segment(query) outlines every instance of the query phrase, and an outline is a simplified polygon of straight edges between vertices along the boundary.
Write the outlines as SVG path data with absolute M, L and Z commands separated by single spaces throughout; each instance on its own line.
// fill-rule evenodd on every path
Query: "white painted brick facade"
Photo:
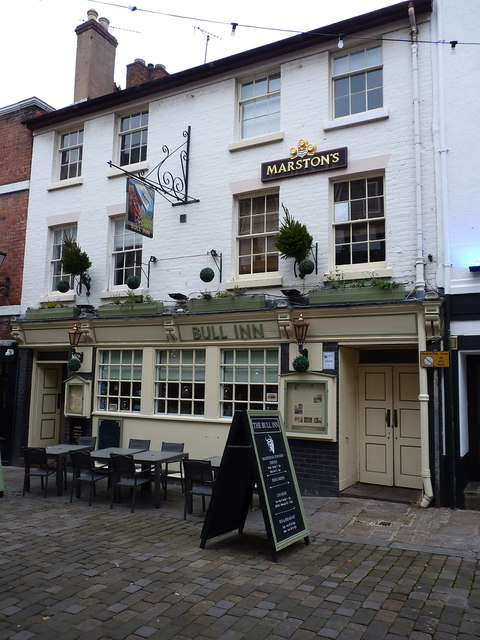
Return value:
M 174 208 L 158 194 L 156 198 L 154 239 L 144 239 L 144 263 L 152 254 L 159 260 L 151 268 L 150 293 L 154 298 L 169 301 L 168 293 L 178 291 L 193 296 L 206 288 L 223 288 L 236 277 L 235 195 L 279 188 L 280 200 L 295 218 L 306 224 L 318 244 L 319 274 L 305 277 L 306 291 L 323 281 L 323 274 L 333 269 L 330 182 L 335 179 L 372 170 L 385 171 L 387 242 L 387 266 L 392 268 L 393 279 L 414 288 L 417 237 L 411 51 L 408 21 L 371 36 L 405 40 L 401 42 L 386 40 L 383 45 L 384 105 L 389 118 L 347 127 L 325 129 L 323 125 L 331 120 L 330 52 L 325 49 L 306 52 L 291 59 L 272 60 L 270 67 L 254 68 L 204 84 L 190 85 L 168 96 L 160 94 L 122 109 L 121 114 L 149 107 L 148 165 L 150 170 L 163 159 L 163 144 L 173 150 L 183 142 L 182 132 L 191 125 L 189 193 L 201 202 Z M 22 308 L 37 307 L 41 299 L 58 296 L 49 292 L 49 226 L 69 221 L 78 223 L 78 242 L 91 259 L 92 294 L 77 296 L 76 303 L 99 306 L 109 289 L 111 244 L 111 216 L 125 211 L 125 180 L 123 175 L 112 177 L 108 161 L 118 162 L 116 114 L 106 113 L 88 117 L 85 121 L 66 122 L 61 132 L 84 126 L 84 158 L 81 184 L 49 190 L 49 186 L 58 180 L 58 131 L 37 132 L 34 144 Z M 237 141 L 237 80 L 257 73 L 281 70 L 281 141 L 229 152 L 229 144 Z M 438 255 L 432 129 L 432 86 L 431 47 L 419 46 L 419 68 L 422 164 L 421 171 L 424 255 Z M 317 145 L 317 151 L 348 146 L 349 165 L 347 169 L 285 179 L 263 185 L 260 180 L 260 163 L 289 157 L 290 150 L 302 137 Z M 215 265 L 207 254 L 212 248 L 223 254 L 223 283 L 218 285 L 218 272 L 210 287 L 201 282 L 198 275 L 202 267 Z M 293 275 L 293 261 L 281 261 L 282 288 L 302 286 Z M 436 288 L 436 269 L 427 265 L 428 287 Z M 420 38 L 431 38 L 429 22 L 420 23 Z M 163 167 L 179 174 L 177 157 Z M 269 293 L 280 295 L 280 287 L 264 289 Z M 180 214 L 187 214 L 187 222 L 179 223 Z M 339 53 L 333 43 L 331 53 Z

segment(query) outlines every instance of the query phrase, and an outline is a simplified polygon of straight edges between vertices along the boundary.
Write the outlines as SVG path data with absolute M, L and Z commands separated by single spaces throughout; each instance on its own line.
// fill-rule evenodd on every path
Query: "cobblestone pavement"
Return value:
M 152 507 L 149 495 L 140 500 L 133 515 L 125 502 L 109 509 L 108 496 L 100 490 L 90 509 L 84 497 L 69 504 L 69 496 L 43 498 L 36 482 L 24 499 L 21 494 L 22 470 L 5 468 L 5 497 L 0 500 L 0 638 L 4 640 L 55 639 L 114 640 L 168 639 L 187 640 L 263 640 L 328 638 L 342 640 L 464 640 L 480 638 L 480 575 L 477 568 L 480 555 L 480 512 L 456 511 L 347 498 L 304 498 L 312 544 L 298 543 L 278 553 L 278 563 L 271 562 L 261 512 L 249 513 L 243 536 L 231 534 L 207 542 L 206 550 L 199 549 L 202 513 L 197 510 L 183 522 L 182 495 L 176 487 L 169 489 L 169 499 L 157 510 Z

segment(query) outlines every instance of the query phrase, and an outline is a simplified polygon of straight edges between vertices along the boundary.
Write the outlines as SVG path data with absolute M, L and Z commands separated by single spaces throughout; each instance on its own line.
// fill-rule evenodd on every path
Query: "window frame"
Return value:
M 358 117 L 362 114 L 367 114 L 379 109 L 384 109 L 384 98 L 383 49 L 382 44 L 377 42 L 368 46 L 354 49 L 333 55 L 331 59 L 331 106 L 332 118 L 334 122 L 343 118 Z M 380 49 L 380 63 L 368 65 L 368 63 L 356 69 L 350 69 L 350 61 L 352 57 L 363 52 L 366 58 L 368 50 Z M 337 82 L 348 79 L 349 89 L 348 93 L 339 96 L 348 98 L 348 103 L 349 107 L 348 112 L 337 116 L 336 95 Z M 362 75 L 366 76 L 363 91 L 352 91 L 352 78 Z M 373 86 L 369 88 L 367 85 L 368 74 L 377 72 L 381 71 L 381 81 L 379 86 Z M 352 96 L 359 96 L 365 94 L 365 108 L 358 110 L 352 110 Z M 381 104 L 368 108 L 368 100 L 370 93 L 381 90 Z M 339 60 L 347 57 L 349 64 L 349 69 L 343 72 L 335 73 L 335 63 Z
M 58 159 L 59 164 L 58 169 L 59 182 L 63 183 L 68 180 L 74 180 L 82 177 L 83 160 L 84 128 L 76 128 L 78 129 L 58 133 Z M 72 161 L 63 162 L 63 157 L 65 153 L 68 157 L 76 150 L 79 150 L 79 156 L 76 160 Z M 68 137 L 75 135 L 81 134 L 81 140 L 77 140 L 71 144 L 63 144 L 64 140 Z M 62 172 L 64 167 L 67 167 L 67 171 L 68 175 L 62 177 Z M 70 169 L 76 166 L 75 175 L 70 175 Z
M 347 175 L 331 181 L 330 185 L 331 191 L 331 219 L 332 223 L 331 246 L 332 263 L 334 271 L 349 272 L 369 272 L 385 268 L 387 264 L 387 238 L 386 227 L 387 223 L 386 200 L 386 181 L 384 172 L 378 171 L 365 174 Z M 352 249 L 353 245 L 368 244 L 368 258 L 371 254 L 371 245 L 375 242 L 381 242 L 383 246 L 383 260 L 371 260 L 360 262 L 354 262 Z M 354 242 L 350 231 L 350 242 L 337 243 L 337 230 L 342 225 L 349 225 L 350 230 L 363 224 L 367 224 L 367 239 Z M 383 216 L 368 217 L 368 201 L 380 198 Z M 352 183 L 361 180 L 365 180 L 365 198 L 351 198 Z M 351 218 L 351 201 L 358 202 L 365 200 L 365 217 Z M 335 201 L 335 188 L 342 183 L 348 183 L 350 200 L 343 200 Z M 337 263 L 337 246 L 350 246 L 350 262 Z M 344 204 L 348 202 L 348 219 L 336 220 L 336 204 Z M 373 182 L 381 179 L 382 190 L 381 194 L 368 195 L 368 180 Z M 370 234 L 370 227 L 379 222 L 383 223 L 383 238 L 372 238 Z
M 280 132 L 281 128 L 281 74 L 279 70 L 241 79 L 238 83 L 238 116 L 239 140 L 247 140 L 254 137 L 263 136 L 268 136 Z M 247 86 L 252 84 L 253 88 L 265 80 L 267 83 L 267 91 L 261 94 L 248 96 L 243 96 L 244 90 Z M 266 102 L 267 106 L 266 113 L 255 114 L 250 118 L 244 117 L 247 105 L 252 105 L 254 113 L 262 100 Z M 245 132 L 245 122 L 252 122 L 255 132 Z M 278 99 L 278 109 L 270 111 L 271 103 Z M 270 84 L 277 79 L 279 84 L 278 89 L 270 89 Z M 266 127 L 259 127 L 260 119 L 265 118 Z
M 97 411 L 102 413 L 107 412 L 140 414 L 142 409 L 142 395 L 144 356 L 142 349 L 120 349 L 99 349 L 97 363 L 95 401 Z M 118 367 L 118 377 L 112 377 L 111 372 L 114 367 Z M 130 377 L 123 377 L 121 373 L 130 368 Z M 118 362 L 111 361 L 114 353 L 119 353 Z M 126 357 L 127 353 L 131 353 L 131 363 Z M 126 385 L 130 385 L 130 393 L 124 393 L 127 389 Z M 106 377 L 102 375 L 104 369 L 109 373 Z M 107 362 L 104 358 L 107 353 L 109 357 Z M 133 375 L 135 371 L 140 374 L 136 377 Z M 139 354 L 139 361 L 134 358 Z M 117 383 L 118 390 L 114 389 Z M 130 406 L 125 406 L 128 401 Z
M 154 414 L 166 417 L 187 417 L 192 418 L 205 417 L 206 401 L 206 380 L 207 356 L 205 348 L 167 348 L 155 349 L 154 402 Z M 168 406 L 173 407 L 174 402 L 177 406 L 177 411 L 170 411 Z M 165 394 L 159 392 L 161 385 L 165 385 Z M 183 410 L 188 403 L 190 407 L 190 412 Z M 165 371 L 165 377 L 160 376 L 162 367 Z M 162 355 L 167 356 L 164 362 L 159 360 Z M 160 410 L 159 405 L 164 402 L 164 411 Z M 191 354 L 191 362 L 188 361 L 188 354 Z M 187 373 L 191 369 L 190 379 Z M 186 387 L 191 388 L 185 392 Z M 175 394 L 175 386 L 178 387 Z M 201 411 L 196 410 L 201 407 Z
M 266 278 L 279 275 L 280 265 L 280 256 L 274 245 L 274 237 L 278 230 L 280 223 L 280 195 L 279 190 L 268 190 L 268 191 L 237 195 L 235 199 L 235 230 L 236 264 L 235 271 L 237 280 L 250 280 L 254 278 Z M 266 199 L 263 213 L 256 213 L 253 202 L 262 198 Z M 264 229 L 260 232 L 253 232 L 255 219 L 262 216 L 264 221 Z M 251 212 L 249 216 L 241 216 L 242 202 L 251 201 L 250 208 Z M 240 234 L 241 219 L 245 219 L 250 218 L 249 232 Z M 255 271 L 255 256 L 263 256 L 265 269 Z M 276 198 L 277 202 L 276 212 L 269 211 L 267 199 L 272 197 Z M 276 230 L 268 229 L 268 216 L 276 215 Z M 242 272 L 241 265 L 242 258 L 250 258 L 250 270 Z M 255 242 L 259 239 L 264 239 L 264 251 L 255 251 Z M 242 241 L 250 241 L 251 253 L 242 253 Z M 275 256 L 276 263 L 275 268 L 268 269 L 268 261 Z
M 118 115 L 118 158 L 119 166 L 123 167 L 145 163 L 148 156 L 148 141 L 149 121 L 150 115 L 148 107 L 145 109 L 141 109 L 128 113 Z M 140 132 L 140 144 L 131 144 L 124 149 L 123 144 L 124 140 L 130 136 L 134 136 Z M 140 116 L 140 121 L 138 125 L 129 127 L 128 129 L 123 129 L 123 124 L 128 120 Z M 133 149 L 139 149 L 139 158 L 132 160 Z M 123 161 L 122 157 L 125 152 L 128 156 L 128 161 Z M 146 115 L 146 123 L 142 121 Z
M 143 236 L 127 229 L 125 226 L 125 216 L 120 217 L 111 218 L 112 230 L 112 239 L 110 259 L 111 268 L 110 289 L 113 290 L 126 287 L 126 282 L 129 276 L 136 275 L 142 280 L 143 273 L 142 269 L 143 249 Z M 121 255 L 126 257 L 129 254 L 135 254 L 133 265 L 125 265 L 125 259 L 123 266 L 117 267 L 117 256 Z M 116 231 L 118 226 L 122 228 L 123 245 L 121 249 L 116 249 L 116 239 L 121 235 Z M 133 247 L 125 249 L 125 240 L 126 236 L 131 236 L 134 241 Z M 124 274 L 121 282 L 116 283 L 116 275 L 121 272 Z
M 220 348 L 219 359 L 219 418 L 231 418 L 235 410 L 240 409 L 265 410 L 279 410 L 280 368 L 280 347 L 260 347 L 251 346 L 247 347 Z M 263 379 L 258 382 L 253 382 L 252 378 L 255 374 L 255 369 L 263 369 Z M 263 387 L 262 399 L 252 398 L 252 391 L 256 388 Z M 263 362 L 253 362 L 253 356 L 255 352 L 263 352 Z M 248 399 L 238 398 L 238 393 L 245 392 L 240 387 L 248 387 Z M 247 381 L 237 379 L 240 375 L 240 369 L 246 369 L 247 375 Z M 272 370 L 275 366 L 274 382 L 268 380 L 267 370 Z M 268 353 L 276 355 L 276 363 L 268 362 Z M 247 362 L 241 362 L 240 353 L 247 354 Z M 225 356 L 229 353 L 233 354 L 232 362 L 227 361 Z M 276 400 L 268 399 L 267 394 L 276 395 Z M 231 381 L 227 375 L 227 369 L 231 369 Z M 232 411 L 225 411 L 226 407 L 230 407 Z
M 70 293 L 74 290 L 75 282 L 74 276 L 63 271 L 61 263 L 62 256 L 63 238 L 65 234 L 71 237 L 75 240 L 77 239 L 78 227 L 77 222 L 54 227 L 50 227 L 50 248 L 49 271 L 49 282 L 48 289 L 49 293 L 58 292 L 58 283 L 62 280 L 69 282 L 70 288 L 66 293 Z M 60 237 L 60 242 L 56 241 L 57 233 Z

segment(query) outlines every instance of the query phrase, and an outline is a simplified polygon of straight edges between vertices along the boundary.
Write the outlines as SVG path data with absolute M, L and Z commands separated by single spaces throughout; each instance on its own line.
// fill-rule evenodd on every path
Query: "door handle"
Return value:
M 391 427 L 390 418 L 390 409 L 387 409 L 386 412 L 385 417 L 386 427 L 389 428 Z

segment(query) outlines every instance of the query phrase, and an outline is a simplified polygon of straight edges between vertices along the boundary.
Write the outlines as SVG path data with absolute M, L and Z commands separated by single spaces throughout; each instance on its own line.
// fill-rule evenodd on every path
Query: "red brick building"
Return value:
M 52 107 L 36 98 L 31 98 L 0 109 L 0 253 L 6 254 L 0 267 L 0 453 L 4 462 L 9 462 L 14 439 L 13 430 L 14 399 L 17 394 L 16 384 L 18 363 L 17 358 L 17 346 L 10 334 L 10 318 L 20 312 L 23 274 L 25 235 L 29 194 L 29 184 L 32 153 L 32 133 L 23 123 L 26 119 L 52 111 Z

